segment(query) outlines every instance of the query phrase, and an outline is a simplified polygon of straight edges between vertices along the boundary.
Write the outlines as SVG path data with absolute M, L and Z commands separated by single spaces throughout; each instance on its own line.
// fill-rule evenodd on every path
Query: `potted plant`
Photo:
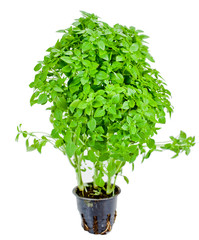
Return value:
M 182 130 L 177 138 L 171 137 L 169 142 L 157 144 L 153 138 L 160 128 L 160 124 L 166 124 L 166 111 L 171 115 L 173 108 L 170 102 L 170 91 L 166 88 L 166 84 L 157 70 L 151 67 L 149 62 L 155 62 L 148 50 L 145 40 L 147 37 L 141 30 L 137 30 L 133 27 L 128 27 L 117 24 L 112 27 L 101 21 L 93 14 L 82 12 L 83 16 L 74 22 L 68 29 L 57 31 L 64 34 L 54 46 L 47 49 L 48 55 L 33 68 L 36 72 L 35 79 L 29 85 L 34 91 L 30 101 L 31 106 L 35 104 L 50 105 L 45 109 L 51 112 L 50 118 L 53 128 L 50 134 L 43 134 L 39 137 L 35 133 L 22 130 L 21 124 L 17 127 L 18 133 L 16 139 L 21 135 L 26 138 L 26 147 L 28 151 L 37 149 L 40 154 L 42 147 L 49 143 L 66 155 L 77 176 L 77 186 L 72 190 L 77 198 L 78 206 L 82 219 L 82 226 L 89 232 L 97 234 L 104 234 L 110 231 L 116 217 L 116 202 L 120 189 L 116 184 L 117 177 L 121 175 L 128 184 L 128 178 L 122 175 L 122 169 L 127 162 L 134 170 L 134 162 L 141 154 L 143 160 L 149 158 L 153 151 L 171 150 L 176 153 L 173 157 L 184 151 L 188 156 L 191 146 L 195 145 L 195 137 L 188 137 Z M 89 169 L 93 171 L 93 182 L 84 184 L 81 174 Z

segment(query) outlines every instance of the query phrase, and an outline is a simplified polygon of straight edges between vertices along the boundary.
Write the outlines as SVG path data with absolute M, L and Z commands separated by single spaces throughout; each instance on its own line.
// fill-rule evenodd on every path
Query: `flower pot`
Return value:
M 73 188 L 73 193 L 76 197 L 77 201 L 77 207 L 80 213 L 82 221 L 82 226 L 84 230 L 94 234 L 105 234 L 111 231 L 113 225 L 115 221 L 117 214 L 116 210 L 117 200 L 117 196 L 120 194 L 121 190 L 118 186 L 115 186 L 115 195 L 111 197 L 98 199 L 96 198 L 88 198 L 82 197 L 77 194 L 77 187 Z

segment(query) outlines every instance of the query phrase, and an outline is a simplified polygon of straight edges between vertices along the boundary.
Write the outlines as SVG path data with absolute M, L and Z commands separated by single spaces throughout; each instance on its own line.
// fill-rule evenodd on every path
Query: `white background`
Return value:
M 114 0 L 86 1 L 68 0 L 44 1 L 40 0 L 28 1 L 8 1 L 1 2 L 0 11 L 1 35 L 0 40 L 0 66 L 1 70 L 0 91 L 0 205 L 0 240 L 54 240 L 99 238 L 112 239 L 124 239 L 144 240 L 148 239 L 159 240 L 199 240 L 199 144 L 195 146 L 188 157 L 182 155 L 176 159 L 170 159 L 171 153 L 155 153 L 141 165 L 138 159 L 133 174 L 127 164 L 125 171 L 130 180 L 130 185 L 126 184 L 123 179 L 119 179 L 118 183 L 122 189 L 122 193 L 118 198 L 118 217 L 111 233 L 103 237 L 90 235 L 81 228 L 79 214 L 76 208 L 76 201 L 71 192 L 76 183 L 75 173 L 64 156 L 51 146 L 47 146 L 40 155 L 36 152 L 26 153 L 24 141 L 20 139 L 19 143 L 15 143 L 16 127 L 21 122 L 25 130 L 51 132 L 51 126 L 48 119 L 49 113 L 40 106 L 30 107 L 29 101 L 32 91 L 28 86 L 34 77 L 33 69 L 38 60 L 42 60 L 46 49 L 55 44 L 56 40 L 61 36 L 57 30 L 69 27 L 74 20 L 80 17 L 80 10 L 97 14 L 104 21 L 112 25 L 118 23 L 144 30 L 145 34 L 150 36 L 149 43 L 150 51 L 156 62 L 154 67 L 159 70 L 165 79 L 172 94 L 172 100 L 175 110 L 171 118 L 159 133 L 157 139 L 167 140 L 170 135 L 176 136 L 181 129 L 191 135 L 199 136 L 199 117 L 198 113 L 199 93 L 198 75 L 199 61 L 199 31 L 198 27 L 199 19 L 197 1 L 192 0 L 186 1 L 169 0 L 165 1 L 145 0 L 129 1 L 125 0 L 119 1 Z

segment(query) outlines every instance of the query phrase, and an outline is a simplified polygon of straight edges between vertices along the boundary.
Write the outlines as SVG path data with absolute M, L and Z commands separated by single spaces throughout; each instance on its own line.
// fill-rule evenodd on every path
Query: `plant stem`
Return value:
M 109 174 L 108 176 L 107 185 L 106 194 L 109 194 L 113 191 L 111 185 L 111 178 Z
M 72 167 L 76 168 L 76 166 L 68 156 L 68 159 L 70 163 L 72 166 Z M 61 150 L 60 150 L 60 151 L 64 152 Z
M 81 160 L 82 162 L 81 154 L 78 159 L 77 154 L 75 154 L 76 166 L 76 172 L 78 187 L 80 191 L 83 191 L 84 190 L 84 186 L 82 178 L 81 169 Z
M 96 188 L 98 187 L 96 183 L 96 179 L 98 175 L 98 171 L 97 164 L 94 165 L 94 170 L 93 183 L 93 187 Z
M 31 132 L 31 134 L 42 134 L 51 138 L 52 138 L 50 134 L 43 132 Z
M 113 192 L 113 197 L 114 195 L 114 193 L 116 181 L 118 174 L 117 172 L 115 175 L 114 181 L 112 185 L 112 191 L 110 192 Z
M 114 193 L 116 181 L 118 174 L 121 170 L 121 168 L 125 165 L 123 164 L 125 163 L 121 162 L 118 167 L 115 173 L 115 176 L 114 181 L 111 187 L 110 192 L 111 194 L 113 191 L 113 196 L 114 194 Z

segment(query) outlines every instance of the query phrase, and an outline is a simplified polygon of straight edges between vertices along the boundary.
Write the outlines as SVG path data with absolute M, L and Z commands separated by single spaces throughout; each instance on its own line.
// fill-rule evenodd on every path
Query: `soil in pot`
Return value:
M 77 188 L 76 190 L 76 194 L 80 197 L 90 198 L 95 199 L 101 199 L 113 197 L 114 195 L 118 195 L 119 193 L 119 189 L 120 188 L 116 187 L 113 193 L 109 194 L 107 194 L 105 188 L 106 190 L 106 183 L 105 186 L 102 188 L 98 188 L 97 190 L 94 188 L 92 183 L 88 183 L 83 192 L 81 191 Z

